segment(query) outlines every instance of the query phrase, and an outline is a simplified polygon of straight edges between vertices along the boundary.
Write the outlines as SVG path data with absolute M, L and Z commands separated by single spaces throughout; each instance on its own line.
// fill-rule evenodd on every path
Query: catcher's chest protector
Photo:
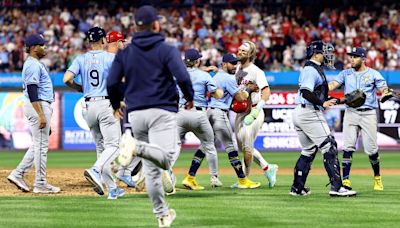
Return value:
M 328 93 L 329 89 L 327 80 L 323 69 L 322 66 L 318 65 L 311 61 L 307 61 L 305 64 L 305 66 L 310 66 L 316 69 L 320 76 L 321 76 L 323 83 L 320 85 L 314 88 L 314 94 L 323 102 L 325 102 L 328 98 Z

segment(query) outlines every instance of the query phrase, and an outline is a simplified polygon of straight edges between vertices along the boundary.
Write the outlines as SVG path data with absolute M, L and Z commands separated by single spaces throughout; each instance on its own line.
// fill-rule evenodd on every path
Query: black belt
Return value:
M 359 109 L 357 109 L 355 110 L 363 112 L 373 110 L 372 108 L 361 108 Z
M 228 110 L 218 108 L 212 107 L 209 108 L 215 110 L 220 110 L 224 112 L 228 112 Z
M 46 100 L 39 99 L 38 101 L 46 102 L 50 104 L 51 104 L 51 102 Z
M 321 110 L 315 105 L 308 105 L 311 106 L 316 110 Z M 302 109 L 303 108 L 306 108 L 308 106 L 305 104 L 301 104 Z
M 109 96 L 98 96 L 94 97 L 85 97 L 85 101 L 87 102 L 88 101 L 100 100 L 109 99 Z
M 201 111 L 205 111 L 208 109 L 205 107 L 193 107 L 197 110 Z

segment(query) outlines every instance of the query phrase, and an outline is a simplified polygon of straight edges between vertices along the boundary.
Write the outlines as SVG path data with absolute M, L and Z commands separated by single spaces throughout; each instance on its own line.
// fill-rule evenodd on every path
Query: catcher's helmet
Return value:
M 313 41 L 307 48 L 307 57 L 308 59 L 312 57 L 313 54 L 319 53 L 323 55 L 324 57 L 324 63 L 327 67 L 331 69 L 335 69 L 334 65 L 335 59 L 334 53 L 334 49 L 333 45 L 329 43 L 325 43 L 320 40 L 316 41 Z
M 86 32 L 86 37 L 89 41 L 90 42 L 96 42 L 100 40 L 104 37 L 106 36 L 106 34 L 105 30 L 99 27 L 94 27 L 90 29 Z
M 242 102 L 235 100 L 234 99 L 231 105 L 231 108 L 234 112 L 239 113 L 245 112 L 248 108 L 249 106 L 247 101 L 242 101 Z

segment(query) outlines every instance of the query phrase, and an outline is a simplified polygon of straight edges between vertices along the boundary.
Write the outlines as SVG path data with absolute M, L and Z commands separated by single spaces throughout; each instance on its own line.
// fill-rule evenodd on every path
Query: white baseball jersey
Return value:
M 241 69 L 245 74 L 245 75 L 239 84 L 241 88 L 246 87 L 244 86 L 250 82 L 254 83 L 258 86 L 259 90 L 260 91 L 256 92 L 251 93 L 251 98 L 252 104 L 256 104 L 260 101 L 261 97 L 261 93 L 262 89 L 268 86 L 269 86 L 264 72 L 253 63 L 251 63 L 248 67 Z M 240 68 L 240 64 L 238 68 L 239 70 Z

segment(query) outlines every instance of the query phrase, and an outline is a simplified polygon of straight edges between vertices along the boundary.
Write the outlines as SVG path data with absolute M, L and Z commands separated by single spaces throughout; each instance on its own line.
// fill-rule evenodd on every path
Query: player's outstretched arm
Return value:
M 329 81 L 328 88 L 329 86 L 329 91 L 335 90 L 336 89 L 340 87 L 340 86 L 339 82 L 335 81 L 331 81 L 330 83 Z
M 71 72 L 70 71 L 66 71 L 63 78 L 63 82 L 69 87 L 79 92 L 83 92 L 82 86 L 75 82 L 74 79 L 75 75 Z

